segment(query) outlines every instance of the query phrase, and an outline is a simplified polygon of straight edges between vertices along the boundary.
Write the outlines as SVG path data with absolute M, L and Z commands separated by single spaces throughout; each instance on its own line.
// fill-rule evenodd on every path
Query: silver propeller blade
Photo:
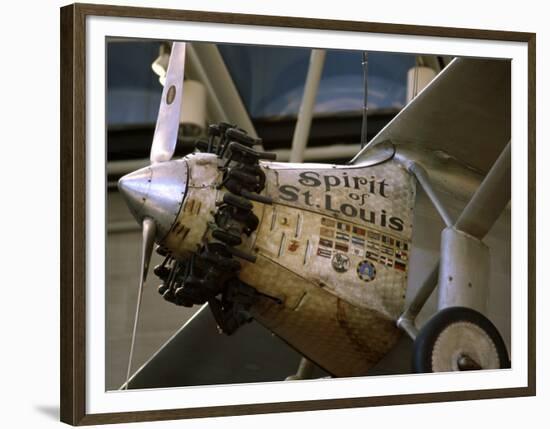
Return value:
M 149 218 L 145 218 L 142 223 L 142 242 L 141 265 L 141 271 L 135 315 L 128 363 L 126 382 L 123 388 L 127 389 L 130 377 L 132 365 L 135 341 L 139 318 L 144 285 L 147 275 L 154 243 L 156 228 L 154 221 Z
M 182 42 L 174 42 L 171 51 L 167 73 L 153 139 L 150 156 L 151 163 L 164 162 L 171 159 L 175 150 L 177 139 L 183 91 L 183 87 L 186 43 Z

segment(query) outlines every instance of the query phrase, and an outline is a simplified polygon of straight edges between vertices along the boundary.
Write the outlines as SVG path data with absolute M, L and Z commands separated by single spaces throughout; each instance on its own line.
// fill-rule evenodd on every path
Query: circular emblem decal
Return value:
M 340 253 L 335 253 L 332 259 L 332 265 L 335 271 L 342 273 L 343 272 L 347 271 L 350 267 L 350 260 L 348 256 L 344 254 Z
M 370 262 L 366 260 L 364 260 L 359 263 L 357 267 L 357 271 L 358 277 L 362 280 L 366 282 L 369 282 L 373 280 L 376 276 L 376 269 L 374 265 Z

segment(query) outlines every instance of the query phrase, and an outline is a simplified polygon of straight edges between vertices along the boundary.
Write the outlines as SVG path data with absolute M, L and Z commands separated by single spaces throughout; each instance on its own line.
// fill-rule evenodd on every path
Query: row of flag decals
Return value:
M 320 257 L 331 258 L 333 250 L 344 253 L 349 253 L 400 271 L 406 271 L 407 267 L 409 246 L 408 243 L 394 237 L 378 232 L 333 219 L 322 217 L 321 221 L 319 247 L 317 253 Z
M 338 232 L 336 232 L 336 239 L 338 240 L 345 241 L 349 241 L 350 237 L 350 235 L 346 233 Z

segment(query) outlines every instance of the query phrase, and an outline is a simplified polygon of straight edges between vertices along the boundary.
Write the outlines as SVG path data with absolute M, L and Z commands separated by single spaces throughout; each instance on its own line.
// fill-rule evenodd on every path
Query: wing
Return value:
M 296 372 L 301 355 L 286 345 L 283 341 L 255 322 L 242 327 L 234 334 L 230 336 L 219 334 L 213 316 L 206 304 L 162 346 L 129 380 L 128 389 L 157 388 L 236 383 L 279 381 Z M 319 368 L 315 368 L 314 377 L 320 377 L 328 375 Z
M 453 61 L 389 123 L 387 124 L 351 162 L 359 165 L 366 159 L 365 151 L 388 139 L 397 144 L 419 144 L 428 149 L 443 151 L 479 171 L 483 173 L 487 172 L 510 139 L 511 129 L 510 125 L 511 109 L 510 97 L 511 79 L 511 62 L 507 60 L 458 58 Z

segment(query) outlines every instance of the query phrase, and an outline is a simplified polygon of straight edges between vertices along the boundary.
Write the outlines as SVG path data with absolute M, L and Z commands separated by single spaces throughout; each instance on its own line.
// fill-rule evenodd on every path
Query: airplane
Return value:
M 488 296 L 495 282 L 509 282 L 509 267 L 495 267 L 494 260 L 506 260 L 506 246 L 487 245 L 486 238 L 495 224 L 509 225 L 511 172 L 510 113 L 510 61 L 456 58 L 346 165 L 277 162 L 273 153 L 261 150 L 261 139 L 252 137 L 236 124 L 222 123 L 209 125 L 208 140 L 197 140 L 196 151 L 179 159 L 172 159 L 177 141 L 185 63 L 185 42 L 173 43 L 148 166 L 123 176 L 117 184 L 133 215 L 142 228 L 142 250 L 139 289 L 126 382 L 128 386 L 142 294 L 153 249 L 165 258 L 153 271 L 162 282 L 157 291 L 172 304 L 189 307 L 208 304 L 219 330 L 229 336 L 254 319 L 303 355 L 305 367 L 314 363 L 333 377 L 363 376 L 393 349 L 404 331 L 414 342 L 412 370 L 419 373 L 509 368 L 511 364 L 504 339 L 487 315 Z M 432 227 L 430 214 L 435 209 L 444 225 L 439 238 L 439 262 L 428 268 L 425 280 L 413 287 L 412 299 L 406 300 L 418 262 L 414 261 L 415 250 L 422 248 L 422 232 Z M 432 316 L 419 328 L 417 319 L 437 286 L 437 303 Z

